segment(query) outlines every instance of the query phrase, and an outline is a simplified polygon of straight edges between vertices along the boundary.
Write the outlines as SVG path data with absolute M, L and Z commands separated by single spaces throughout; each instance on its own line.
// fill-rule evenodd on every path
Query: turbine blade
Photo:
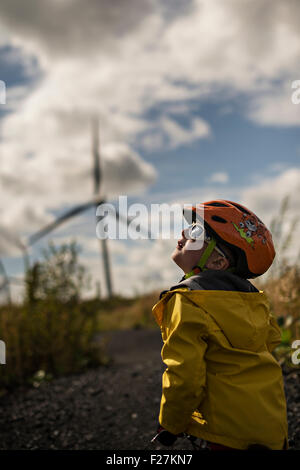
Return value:
M 91 207 L 97 205 L 101 204 L 105 201 L 98 201 L 94 199 L 88 202 L 77 206 L 66 212 L 66 213 L 59 217 L 53 222 L 36 232 L 28 238 L 28 246 L 30 246 L 46 235 L 71 218 L 76 216 L 85 211 Z

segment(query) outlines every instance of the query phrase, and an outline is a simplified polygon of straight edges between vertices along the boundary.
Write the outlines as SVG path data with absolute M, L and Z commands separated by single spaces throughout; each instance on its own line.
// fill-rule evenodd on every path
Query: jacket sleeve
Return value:
M 186 300 L 179 292 L 171 297 L 166 306 L 163 320 L 165 333 L 164 344 L 161 354 L 163 361 L 167 366 L 162 379 L 162 394 L 159 418 L 160 423 L 165 429 L 174 434 L 184 433 L 191 419 L 192 413 L 196 410 L 203 398 L 206 384 L 206 369 L 204 356 L 207 346 L 205 339 L 205 325 L 202 318 L 201 310 Z
M 266 344 L 267 348 L 271 353 L 281 342 L 281 332 L 276 320 L 272 315 L 270 315 L 269 320 L 269 329 Z

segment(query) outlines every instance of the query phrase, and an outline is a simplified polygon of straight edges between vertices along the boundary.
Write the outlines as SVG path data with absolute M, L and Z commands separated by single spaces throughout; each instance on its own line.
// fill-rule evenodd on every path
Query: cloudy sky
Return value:
M 12 241 L 15 236 L 26 242 L 28 236 L 74 205 L 89 201 L 93 192 L 91 145 L 91 122 L 95 116 L 99 116 L 103 177 L 102 194 L 115 204 L 119 195 L 128 195 L 129 202 L 162 203 L 195 203 L 214 198 L 224 198 L 239 201 L 255 211 L 267 224 L 278 212 L 282 199 L 290 194 L 289 220 L 300 214 L 300 106 L 292 102 L 293 82 L 300 79 L 300 4 L 298 0 L 159 0 L 7 0 L 2 0 L 0 8 L 0 79 L 6 83 L 6 105 L 0 105 L 0 214 L 0 256 L 9 275 L 22 277 L 22 261 L 19 250 Z M 165 288 L 182 275 L 169 258 L 176 240 L 165 240 L 127 242 L 123 240 L 110 241 L 109 247 L 112 260 L 114 290 L 127 295 L 155 288 Z M 91 270 L 95 280 L 103 278 L 93 209 L 52 233 L 56 243 L 75 237 L 82 248 L 81 260 Z M 47 241 L 46 237 L 31 250 L 31 260 L 39 258 Z M 296 236 L 291 255 L 298 249 Z

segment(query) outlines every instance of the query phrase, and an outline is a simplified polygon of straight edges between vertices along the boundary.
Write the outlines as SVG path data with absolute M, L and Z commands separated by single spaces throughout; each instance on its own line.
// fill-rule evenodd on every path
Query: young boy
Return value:
M 280 331 L 274 318 L 270 313 L 267 299 L 263 291 L 259 291 L 247 280 L 263 274 L 272 264 L 275 254 L 271 233 L 257 216 L 245 207 L 230 201 L 214 200 L 190 208 L 194 223 L 184 230 L 172 257 L 175 262 L 185 273 L 180 283 L 161 293 L 160 300 L 153 308 L 153 313 L 161 329 L 163 341 L 162 358 L 167 367 L 162 377 L 162 392 L 157 439 L 163 444 L 172 445 L 178 435 L 184 433 L 204 439 L 212 450 L 245 449 L 286 449 L 288 445 L 286 406 L 281 368 L 270 352 L 281 342 Z M 203 246 L 195 251 L 193 244 L 203 236 L 204 240 Z

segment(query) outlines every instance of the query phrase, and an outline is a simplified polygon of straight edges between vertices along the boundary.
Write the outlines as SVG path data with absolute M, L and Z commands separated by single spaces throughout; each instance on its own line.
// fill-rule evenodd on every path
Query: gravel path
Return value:
M 135 449 L 161 449 L 148 443 L 155 432 L 160 401 L 162 365 L 160 356 L 161 340 L 159 330 L 133 330 L 102 334 L 101 340 L 108 341 L 108 353 L 114 357 L 114 363 L 108 367 L 100 367 L 82 374 L 57 379 L 36 389 L 22 389 L 2 397 L 0 401 L 0 449 L 104 449 L 108 450 Z M 300 449 L 300 441 L 299 370 L 285 376 L 290 432 L 290 443 L 292 448 Z M 187 440 L 177 440 L 174 449 L 191 449 L 191 445 Z

